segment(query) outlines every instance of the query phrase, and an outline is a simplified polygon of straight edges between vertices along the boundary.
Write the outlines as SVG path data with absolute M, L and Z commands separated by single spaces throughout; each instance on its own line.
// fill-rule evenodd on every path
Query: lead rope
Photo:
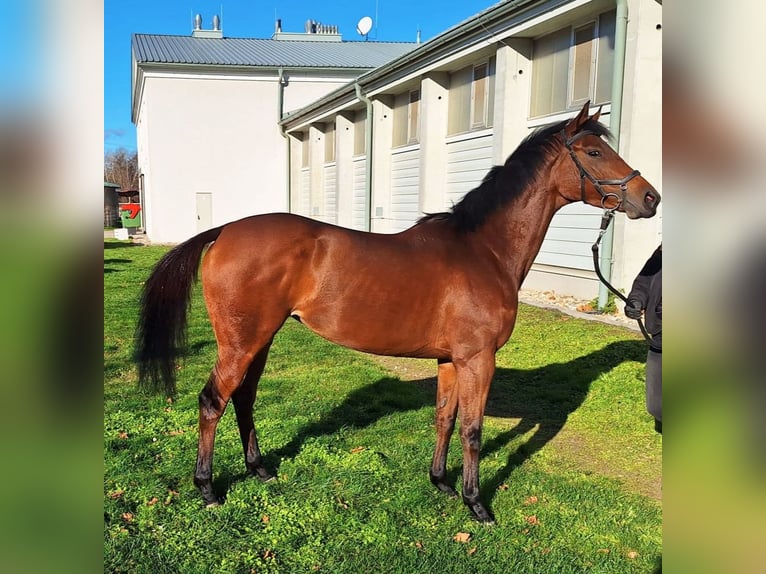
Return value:
M 606 231 L 614 216 L 614 212 L 616 208 L 610 209 L 605 208 L 602 216 L 599 235 L 592 246 L 592 251 L 595 271 L 601 282 L 614 294 L 627 304 L 627 298 L 608 282 L 601 272 L 599 262 L 599 245 Z M 651 346 L 653 339 L 647 331 L 641 318 L 635 319 L 644 337 Z

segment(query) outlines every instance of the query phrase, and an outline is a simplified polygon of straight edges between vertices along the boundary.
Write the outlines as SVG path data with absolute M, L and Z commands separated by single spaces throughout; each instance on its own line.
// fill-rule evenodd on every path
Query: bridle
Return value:
M 585 178 L 589 180 L 601 196 L 601 206 L 604 211 L 602 217 L 599 236 L 592 246 L 593 261 L 596 273 L 602 283 L 611 291 L 624 302 L 627 303 L 627 298 L 607 281 L 601 271 L 599 263 L 599 245 L 616 211 L 623 203 L 627 190 L 627 183 L 632 179 L 640 175 L 639 171 L 635 170 L 621 179 L 597 179 L 587 171 L 575 154 L 572 143 L 589 134 L 596 135 L 592 132 L 586 131 L 580 132 L 568 139 L 562 128 L 560 136 L 579 172 L 581 185 L 581 199 L 585 203 Z M 651 344 L 653 339 L 646 329 L 640 317 L 637 321 L 644 338 Z M 621 195 L 605 191 L 602 186 L 619 186 Z M 618 203 L 612 208 L 607 208 L 605 204 L 609 197 L 614 197 Z
M 631 173 L 620 179 L 598 179 L 588 172 L 575 153 L 572 144 L 579 139 L 587 135 L 596 135 L 592 132 L 588 131 L 583 131 L 576 134 L 568 139 L 563 128 L 560 133 L 562 140 L 579 172 L 581 192 L 581 200 L 585 203 L 585 180 L 588 179 L 601 196 L 601 207 L 607 211 L 605 204 L 609 197 L 614 197 L 617 201 L 617 205 L 608 211 L 615 212 L 624 201 L 627 190 L 627 183 L 632 179 L 640 175 L 639 170 L 633 170 Z M 619 186 L 621 194 L 606 191 L 602 186 Z

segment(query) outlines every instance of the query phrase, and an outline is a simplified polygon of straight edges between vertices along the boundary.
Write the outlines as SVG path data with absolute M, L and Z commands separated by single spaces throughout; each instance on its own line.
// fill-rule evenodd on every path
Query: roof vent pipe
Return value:
M 201 30 L 202 24 L 202 20 L 201 13 L 200 15 L 199 13 L 195 15 L 194 20 L 194 30 Z
M 214 15 L 213 18 L 213 30 L 218 31 L 220 30 L 220 19 L 218 15 Z

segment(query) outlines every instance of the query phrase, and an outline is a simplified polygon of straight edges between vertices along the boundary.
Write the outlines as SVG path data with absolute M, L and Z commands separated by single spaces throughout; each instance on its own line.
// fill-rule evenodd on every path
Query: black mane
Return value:
M 496 165 L 488 172 L 479 186 L 470 191 L 448 212 L 428 214 L 418 220 L 418 224 L 429 221 L 449 221 L 460 231 L 472 231 L 481 226 L 492 213 L 504 207 L 522 193 L 537 177 L 547 155 L 560 145 L 560 140 L 555 136 L 567 125 L 568 119 L 559 123 L 537 129 L 524 139 L 514 152 L 509 156 L 504 165 Z M 579 131 L 588 131 L 600 137 L 612 138 L 608 128 L 593 120 L 588 120 Z

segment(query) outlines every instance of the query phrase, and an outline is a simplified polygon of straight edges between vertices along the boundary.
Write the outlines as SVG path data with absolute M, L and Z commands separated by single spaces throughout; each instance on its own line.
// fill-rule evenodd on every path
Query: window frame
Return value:
M 324 136 L 325 140 L 324 145 L 324 164 L 336 162 L 336 124 L 334 118 L 333 121 L 324 123 Z
M 469 114 L 469 130 L 474 131 L 484 129 L 488 127 L 488 109 L 490 84 L 489 80 L 490 76 L 490 70 L 489 59 L 473 64 L 472 69 L 471 92 Z M 481 105 L 482 110 L 480 119 L 476 119 L 477 97 L 476 93 L 480 80 L 483 84 L 483 91 Z M 484 67 L 484 76 L 477 79 L 477 70 Z
M 599 37 L 599 20 L 598 15 L 593 18 L 571 26 L 570 31 L 569 63 L 568 67 L 567 110 L 581 108 L 586 101 L 593 101 L 595 95 L 598 51 Z M 588 92 L 587 96 L 575 99 L 575 83 L 577 71 L 577 32 L 588 27 L 592 27 L 592 31 L 590 39 L 591 49 L 591 54 L 588 69 Z
M 495 99 L 496 54 L 490 54 L 458 69 L 450 72 L 450 80 L 447 135 L 451 136 L 479 131 L 492 128 L 494 123 L 494 112 L 493 108 Z M 477 87 L 483 83 L 480 106 L 481 110 L 477 114 Z M 484 68 L 484 75 L 479 77 L 476 72 Z M 453 86 L 453 79 L 458 81 Z
M 356 110 L 354 117 L 354 123 L 353 156 L 357 158 L 368 154 L 366 138 L 366 125 L 368 120 L 367 116 L 366 109 Z
M 611 104 L 609 97 L 604 94 L 604 98 L 598 98 L 600 81 L 611 80 L 611 69 L 608 77 L 600 65 L 600 60 L 602 56 L 602 41 L 606 41 L 608 37 L 601 37 L 602 29 L 602 20 L 607 15 L 614 15 L 616 10 L 612 9 L 593 14 L 552 31 L 540 35 L 532 39 L 532 77 L 530 85 L 530 100 L 529 115 L 530 119 L 539 118 L 568 112 L 579 109 L 588 99 L 594 104 Z M 539 57 L 536 53 L 542 40 L 550 38 L 566 30 L 569 34 L 569 45 L 567 51 L 567 77 L 565 81 L 566 90 L 563 109 L 555 108 L 552 100 L 550 109 L 543 111 L 536 111 L 536 102 L 539 98 L 536 90 L 538 85 L 546 80 L 537 76 L 536 64 L 540 62 Z M 588 27 L 593 28 L 590 39 L 591 51 L 590 60 L 588 64 L 588 97 L 575 98 L 575 82 L 577 78 L 577 33 Z M 557 76 L 551 76 L 547 83 L 551 85 L 555 84 Z M 551 71 L 555 75 L 555 68 Z M 605 77 L 599 76 L 603 72 Z M 609 26 L 604 28 L 609 31 Z
M 301 150 L 301 169 L 310 167 L 310 149 L 309 134 L 305 130 L 300 132 Z
M 406 141 L 405 145 L 409 145 L 419 143 L 420 119 L 420 112 L 421 92 L 420 88 L 409 90 L 407 109 L 407 122 Z M 414 121 L 415 120 L 413 127 L 413 109 L 416 109 Z M 416 100 L 413 100 L 413 96 L 415 96 Z

